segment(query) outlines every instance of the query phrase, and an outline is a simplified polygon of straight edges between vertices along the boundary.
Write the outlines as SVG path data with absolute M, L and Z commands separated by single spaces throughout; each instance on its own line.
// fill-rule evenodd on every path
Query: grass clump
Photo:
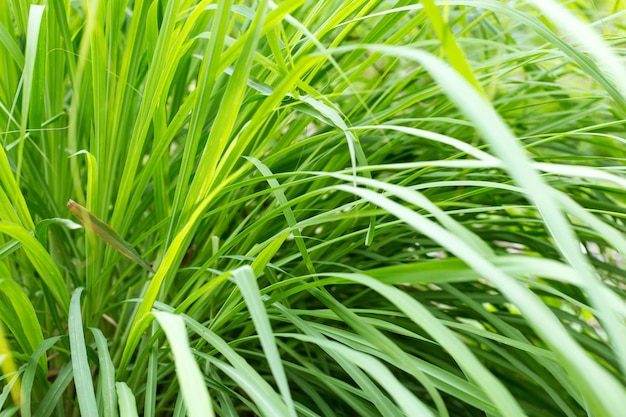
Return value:
M 626 70 L 623 54 L 625 24 L 619 1 L 333 1 L 95 1 L 31 3 L 12 0 L 0 3 L 0 339 L 2 416 L 182 416 L 578 416 L 619 417 L 626 408 L 625 212 Z

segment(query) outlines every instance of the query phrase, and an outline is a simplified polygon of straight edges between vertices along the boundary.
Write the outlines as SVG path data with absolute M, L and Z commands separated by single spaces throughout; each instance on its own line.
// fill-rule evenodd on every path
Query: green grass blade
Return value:
M 21 227 L 15 224 L 3 223 L 0 222 L 0 232 L 6 234 L 19 241 L 30 260 L 54 298 L 64 311 L 68 311 L 69 307 L 69 298 L 65 281 L 59 271 L 57 266 L 43 247 L 33 236 Z
M 126 383 L 122 382 L 116 382 L 115 384 L 118 401 L 119 405 L 120 417 L 138 417 L 138 415 L 135 397 L 130 389 Z
M 159 348 L 157 343 L 154 343 L 150 350 L 148 362 L 148 366 L 145 390 L 145 396 L 143 413 L 145 417 L 154 417 L 156 413 L 157 395 L 157 385 L 159 380 L 158 375 L 158 363 L 159 359 L 158 350 Z M 158 325 L 153 321 L 151 330 L 153 337 L 158 330 Z
M 26 43 L 25 62 L 22 77 L 22 96 L 21 117 L 20 124 L 21 128 L 16 171 L 16 179 L 19 187 L 26 134 L 28 119 L 31 108 L 32 93 L 35 76 L 35 60 L 38 55 L 37 51 L 39 40 L 39 35 L 42 24 L 42 17 L 45 9 L 43 5 L 31 5 L 29 10 L 28 25 L 28 31 Z M 39 106 L 33 109 L 38 110 Z
M 285 416 L 289 414 L 285 404 L 270 385 L 259 374 L 253 367 L 224 340 L 216 334 L 190 317 L 183 316 L 189 328 L 217 349 L 219 350 L 232 365 L 232 367 L 222 363 L 220 364 L 213 362 L 218 367 L 241 383 L 242 388 L 258 406 L 264 416 Z
M 64 395 L 73 379 L 73 368 L 71 362 L 68 362 L 59 372 L 54 382 L 46 393 L 33 417 L 48 417 L 52 415 L 62 403 L 63 394 Z
M 232 272 L 234 280 L 240 289 L 249 310 L 267 360 L 280 392 L 289 410 L 291 417 L 296 415 L 295 409 L 282 361 L 276 345 L 275 339 L 267 313 L 259 291 L 258 285 L 252 268 L 248 266 L 244 266 Z
M 336 351 L 349 361 L 354 363 L 360 367 L 373 377 L 379 384 L 387 390 L 404 412 L 405 416 L 417 416 L 434 417 L 433 412 L 420 401 L 403 385 L 397 380 L 387 367 L 386 367 L 379 361 L 369 355 L 361 353 L 337 343 L 328 341 L 324 341 L 310 337 L 299 335 L 293 335 L 294 338 L 325 346 L 329 349 Z
M 153 314 L 163 329 L 168 339 L 174 358 L 178 380 L 186 406 L 188 415 L 194 417 L 215 416 L 204 378 L 190 349 L 186 330 L 183 319 L 179 316 L 163 312 L 154 312 Z
M 102 408 L 102 417 L 118 417 L 118 409 L 115 380 L 115 370 L 108 347 L 106 338 L 100 329 L 89 328 L 94 337 L 98 355 L 99 366 L 98 389 L 98 403 Z
M 43 334 L 34 307 L 24 292 L 16 282 L 10 279 L 0 279 L 0 320 L 5 323 L 20 346 L 25 353 L 31 355 L 43 341 Z M 39 364 L 43 371 L 47 371 L 47 365 L 44 357 L 39 360 Z
M 623 113 L 626 110 L 626 66 L 623 61 L 605 42 L 598 33 L 587 24 L 573 15 L 565 6 L 554 0 L 530 0 L 548 19 L 558 26 L 588 51 L 588 54 L 592 55 L 603 70 L 611 77 L 611 81 L 616 85 L 622 96 L 622 100 L 617 102 L 621 105 Z
M 40 369 L 38 364 L 42 356 L 45 358 L 44 354 L 56 343 L 60 340 L 59 335 L 45 340 L 37 347 L 37 348 L 30 358 L 26 366 L 22 379 L 22 385 L 20 410 L 22 415 L 25 417 L 30 417 L 32 409 L 32 400 L 31 395 L 34 383 L 37 373 Z M 71 369 L 71 365 L 67 368 Z
M 463 52 L 459 46 L 448 22 L 444 20 L 433 0 L 422 0 L 421 2 L 433 28 L 452 67 L 466 79 L 477 91 L 483 95 L 485 94 L 482 88 L 478 82 Z
M 87 350 L 82 323 L 80 303 L 80 296 L 82 292 L 82 288 L 78 288 L 72 295 L 68 325 L 68 329 L 72 362 L 72 369 L 78 402 L 81 414 L 85 416 L 98 416 L 98 411 L 93 380 L 91 376 L 90 368 L 87 356 Z

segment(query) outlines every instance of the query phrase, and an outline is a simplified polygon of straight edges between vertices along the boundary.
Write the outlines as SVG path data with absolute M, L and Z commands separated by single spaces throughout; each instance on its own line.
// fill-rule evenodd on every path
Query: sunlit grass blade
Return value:
M 438 236 L 442 244 L 487 278 L 491 279 L 520 309 L 529 319 L 536 331 L 547 341 L 566 367 L 574 372 L 582 372 L 579 366 L 585 363 L 585 372 L 597 375 L 593 385 L 581 374 L 577 375 L 576 383 L 581 387 L 582 394 L 588 396 L 591 405 L 601 410 L 608 416 L 615 415 L 621 407 L 619 403 L 624 400 L 623 389 L 606 372 L 594 362 L 586 358 L 582 350 L 566 332 L 561 325 L 547 308 L 538 298 L 491 265 L 489 261 L 472 254 L 473 250 L 468 246 L 462 243 L 454 236 L 433 223 L 419 217 L 412 211 L 372 191 L 348 186 L 337 186 L 341 189 L 363 197 L 395 214 L 416 229 L 434 237 Z M 494 385 L 487 391 L 493 394 L 498 385 L 495 380 L 484 375 L 478 379 L 483 381 L 490 380 Z M 491 397 L 496 404 L 507 395 L 500 393 L 497 398 Z M 470 356 L 465 355 L 460 364 L 467 364 L 471 362 Z M 506 408 L 514 403 L 505 400 L 501 406 Z M 377 291 L 394 291 L 390 287 L 381 288 Z M 514 415 L 519 415 L 521 410 L 510 409 Z M 603 395 L 597 388 L 601 384 Z M 397 297 L 403 297 L 398 292 Z
M 610 76 L 622 95 L 622 100 L 618 101 L 622 108 L 622 112 L 626 111 L 626 66 L 623 59 L 613 52 L 598 33 L 587 24 L 574 16 L 565 6 L 554 0 L 530 0 L 543 14 L 573 38 L 581 45 L 585 47 L 587 53 L 593 56 L 600 65 Z
M 377 380 L 381 386 L 385 387 L 407 416 L 417 415 L 427 417 L 435 415 L 420 401 L 404 386 L 395 378 L 389 369 L 376 359 L 368 355 L 350 349 L 338 343 L 328 341 L 324 341 L 306 336 L 294 335 L 295 338 L 324 346 L 339 353 L 346 359 L 356 364 Z
M 452 67 L 458 72 L 479 92 L 484 95 L 484 91 L 478 82 L 463 52 L 457 43 L 449 22 L 444 19 L 433 0 L 422 0 L 424 11 L 427 15 L 433 28 Z
M 190 348 L 184 322 L 181 317 L 170 313 L 160 312 L 153 313 L 166 335 L 170 344 L 176 366 L 176 372 L 182 395 L 184 399 L 189 417 L 206 417 L 215 415 L 213 410 L 212 403 L 203 376 L 193 355 Z
M 0 368 L 5 378 L 10 379 L 17 377 L 17 368 L 10 349 L 8 345 L 4 330 L 4 325 L 0 321 Z M 14 404 L 19 404 L 20 402 L 21 385 L 18 377 L 12 384 L 11 391 L 11 396 Z

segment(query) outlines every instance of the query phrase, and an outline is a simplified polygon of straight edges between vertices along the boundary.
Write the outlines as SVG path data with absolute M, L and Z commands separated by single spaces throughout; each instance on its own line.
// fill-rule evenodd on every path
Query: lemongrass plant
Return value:
M 620 417 L 626 409 L 626 238 L 626 123 L 625 11 L 621 0 L 422 0 L 285 0 L 281 1 L 185 0 L 38 1 L 6 0 L 0 8 L 0 416 L 392 416 L 568 416 Z

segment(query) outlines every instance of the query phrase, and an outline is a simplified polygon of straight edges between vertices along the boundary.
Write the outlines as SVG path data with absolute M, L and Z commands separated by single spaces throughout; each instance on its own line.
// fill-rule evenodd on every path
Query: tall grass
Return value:
M 0 416 L 400 416 L 622 416 L 626 406 L 626 238 L 626 84 L 624 4 L 619 1 L 493 0 L 399 1 L 255 1 L 51 0 L 41 5 L 9 0 L 0 4 Z

